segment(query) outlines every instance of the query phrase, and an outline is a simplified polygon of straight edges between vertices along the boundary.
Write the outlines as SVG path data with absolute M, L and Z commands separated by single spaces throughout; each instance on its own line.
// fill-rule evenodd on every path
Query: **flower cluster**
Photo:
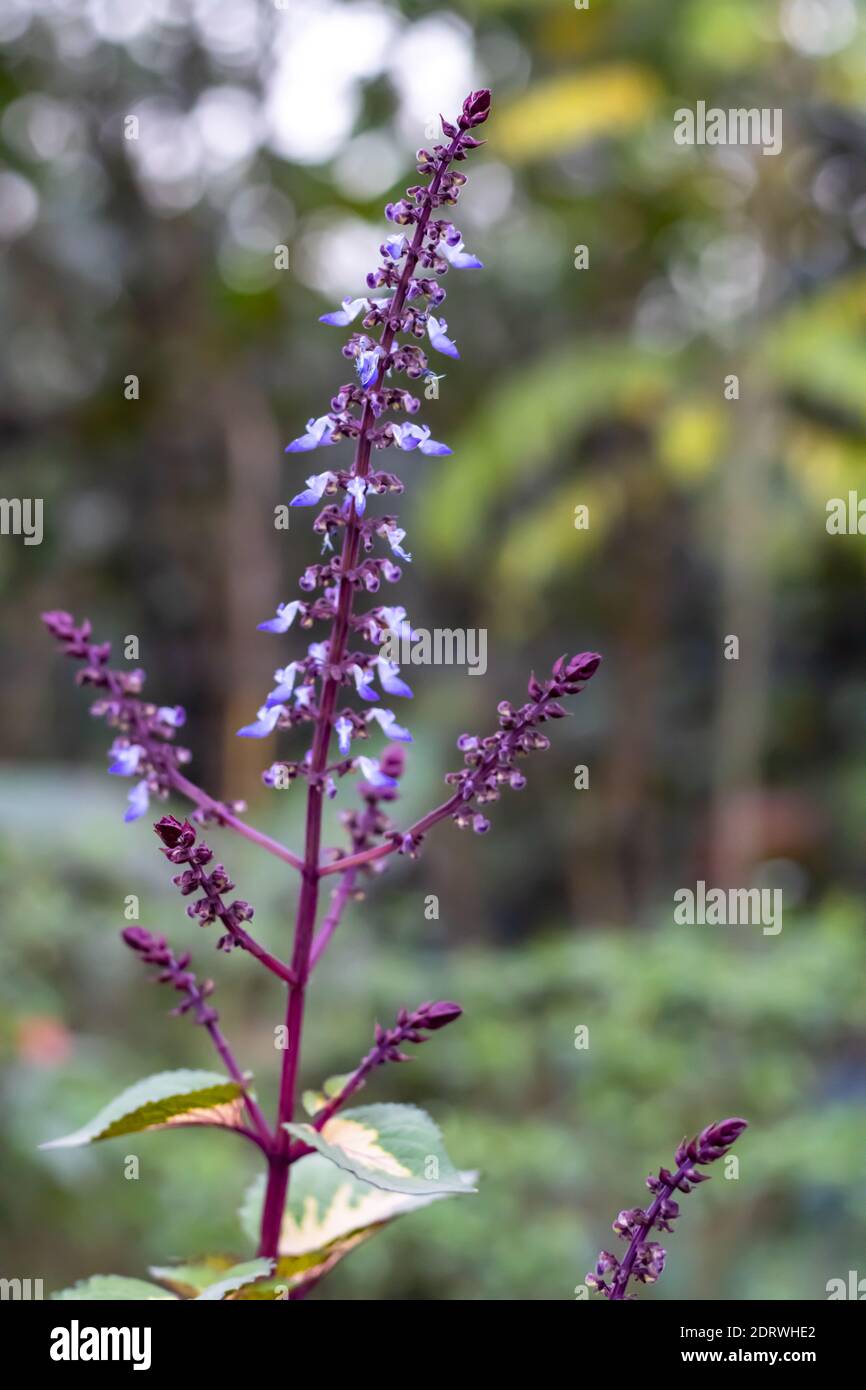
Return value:
M 627 1290 L 630 1278 L 642 1283 L 654 1283 L 664 1270 L 666 1251 L 660 1243 L 646 1239 L 653 1230 L 672 1232 L 671 1222 L 679 1216 L 679 1204 L 673 1199 L 673 1192 L 687 1194 L 699 1183 L 709 1180 L 709 1175 L 698 1171 L 698 1165 L 706 1165 L 724 1156 L 747 1127 L 747 1121 L 740 1118 L 730 1118 L 707 1127 L 695 1138 L 681 1143 L 675 1154 L 676 1172 L 661 1167 L 657 1176 L 649 1175 L 646 1186 L 656 1195 L 647 1209 L 635 1208 L 622 1210 L 613 1223 L 613 1229 L 620 1238 L 629 1241 L 629 1248 L 622 1261 L 609 1251 L 601 1250 L 594 1272 L 586 1275 L 586 1284 L 613 1301 L 630 1300 Z M 605 1276 L 612 1276 L 609 1284 Z
M 218 943 L 218 949 L 229 951 L 243 942 L 243 923 L 253 918 L 254 910 L 248 902 L 239 899 L 226 906 L 221 895 L 231 892 L 235 887 L 222 864 L 218 864 L 208 873 L 205 868 L 213 859 L 213 853 L 205 842 L 196 843 L 197 833 L 188 821 L 182 822 L 170 815 L 160 819 L 153 828 L 163 844 L 162 852 L 171 864 L 187 866 L 171 880 L 184 896 L 200 894 L 187 908 L 187 915 L 204 927 L 219 919 L 227 930 Z
M 411 632 L 404 609 L 380 605 L 363 614 L 351 613 L 352 593 L 377 594 L 383 582 L 396 583 L 402 575 L 399 563 L 412 561 L 396 515 L 367 516 L 368 498 L 402 493 L 403 483 L 397 475 L 371 466 L 372 453 L 390 449 L 430 456 L 450 455 L 448 446 L 432 438 L 429 426 L 406 420 L 419 412 L 419 400 L 392 380 L 401 373 L 412 380 L 432 375 L 425 352 L 416 342 L 400 342 L 398 336 L 428 341 L 433 350 L 455 358 L 460 355 L 438 311 L 446 296 L 440 278 L 448 271 L 481 268 L 481 261 L 465 249 L 460 231 L 441 210 L 455 206 L 467 179 L 450 165 L 463 161 L 480 143 L 469 132 L 488 118 L 490 93 L 482 90 L 468 96 L 456 125 L 443 121 L 444 142 L 418 151 L 417 168 L 430 182 L 411 186 L 402 200 L 386 207 L 386 216 L 396 229 L 381 242 L 379 266 L 366 277 L 368 290 L 386 289 L 384 297 L 348 299 L 320 320 L 326 324 L 346 328 L 360 318 L 362 331 L 351 333 L 342 354 L 353 363 L 357 379 L 340 387 L 327 413 L 309 421 L 304 433 L 287 445 L 287 453 L 307 453 L 351 439 L 357 452 L 351 469 L 334 468 L 311 475 L 290 503 L 293 507 L 321 506 L 312 528 L 322 537 L 323 561 L 306 568 L 299 585 L 308 598 L 279 604 L 275 617 L 259 624 L 260 630 L 284 634 L 296 620 L 307 629 L 318 621 L 334 622 L 339 641 L 310 643 L 305 656 L 275 671 L 275 685 L 252 722 L 239 730 L 240 736 L 260 738 L 325 716 L 333 727 L 344 762 L 331 771 L 314 768 L 310 757 L 294 763 L 274 763 L 263 773 L 266 784 L 281 785 L 301 775 L 322 786 L 329 797 L 337 794 L 334 776 L 358 768 L 369 783 L 382 777 L 375 758 L 353 756 L 353 743 L 366 739 L 375 725 L 387 739 L 411 742 L 411 735 L 381 697 L 411 698 L 412 692 L 400 675 L 400 667 L 377 650 L 385 640 Z M 326 683 L 351 689 L 372 707 L 360 711 L 349 705 L 331 710 L 324 701 Z M 375 648 L 352 650 L 353 635 Z M 334 540 L 342 533 L 341 554 L 334 553 Z
M 242 898 L 226 905 L 222 895 L 231 892 L 235 887 L 222 864 L 218 864 L 208 873 L 204 869 L 213 860 L 213 854 L 206 842 L 196 843 L 197 832 L 190 823 L 167 815 L 153 826 L 163 846 L 162 852 L 172 864 L 187 866 L 171 880 L 184 896 L 200 894 L 187 908 L 187 915 L 204 927 L 219 919 L 226 931 L 217 941 L 217 949 L 227 952 L 238 946 L 246 951 L 287 984 L 295 980 L 291 969 L 265 949 L 253 938 L 242 924 L 253 919 L 255 909 Z
M 164 937 L 155 935 L 140 926 L 132 926 L 123 930 L 121 934 L 125 943 L 138 954 L 144 964 L 156 966 L 159 972 L 154 978 L 155 982 L 169 984 L 185 996 L 182 1002 L 170 1012 L 175 1015 L 193 1013 L 196 1023 L 206 1026 L 218 1021 L 218 1013 L 207 1001 L 213 992 L 214 984 L 209 980 L 199 982 L 195 973 L 188 969 L 191 957 L 189 952 L 184 952 L 177 958 Z
M 342 352 L 356 375 L 286 448 L 292 456 L 353 441 L 352 465 L 311 473 L 291 505 L 317 508 L 313 529 L 322 541 L 321 556 L 299 578 L 301 597 L 281 603 L 259 629 L 277 636 L 327 623 L 327 635 L 274 671 L 274 682 L 254 720 L 238 733 L 257 740 L 304 725 L 310 732 L 309 750 L 297 760 L 273 761 L 262 778 L 270 786 L 306 781 L 305 833 L 302 855 L 240 818 L 242 805 L 219 803 L 180 771 L 191 755 L 172 741 L 185 720 L 182 708 L 145 704 L 141 698 L 144 674 L 110 669 L 110 646 L 92 642 L 90 625 L 59 611 L 44 615 L 45 624 L 67 654 L 84 664 L 78 680 L 99 690 L 93 710 L 116 731 L 109 772 L 136 778 L 126 819 L 142 817 L 151 795 L 178 794 L 194 804 L 193 819 L 230 829 L 300 872 L 291 954 L 284 961 L 265 950 L 247 930 L 254 911 L 243 899 L 228 900 L 235 886 L 191 822 L 166 814 L 154 827 L 192 920 L 223 925 L 218 948 L 241 947 L 287 986 L 278 1101 L 273 1127 L 269 1126 L 208 1002 L 211 986 L 195 979 L 186 953 L 176 957 L 165 940 L 136 926 L 123 931 L 126 943 L 184 997 L 176 1012 L 191 1012 L 206 1029 L 237 1092 L 249 1123 L 231 1127 L 259 1146 L 268 1161 L 258 1246 L 261 1257 L 278 1256 L 292 1165 L 314 1150 L 292 1135 L 299 1097 L 307 983 L 337 929 L 348 903 L 359 896 L 358 875 L 378 869 L 396 851 L 414 856 L 429 829 L 449 817 L 482 833 L 489 826 L 479 807 L 497 798 L 502 785 L 524 786 L 518 760 L 549 743 L 540 726 L 566 715 L 560 698 L 578 693 L 600 664 L 595 652 L 559 658 L 547 680 L 530 679 L 527 704 L 501 703 L 498 730 L 487 737 L 461 736 L 464 769 L 448 775 L 449 796 L 407 829 L 396 829 L 388 813 L 398 798 L 410 733 L 390 703 L 414 697 L 393 655 L 414 636 L 405 608 L 380 602 L 380 587 L 396 582 L 413 556 L 397 516 L 374 502 L 403 492 L 401 477 L 372 463 L 384 450 L 435 458 L 452 453 L 417 416 L 421 403 L 397 378 L 417 381 L 432 375 L 424 347 L 455 359 L 459 354 L 441 310 L 446 296 L 441 280 L 447 272 L 481 268 L 451 218 L 466 180 L 458 166 L 479 143 L 471 133 L 489 114 L 489 92 L 471 92 L 456 123 L 442 122 L 443 141 L 418 152 L 418 172 L 427 179 L 385 210 L 391 227 L 381 244 L 381 263 L 367 276 L 367 295 L 345 301 L 322 322 L 352 330 Z M 373 1046 L 336 1094 L 319 1106 L 312 1123 L 320 1129 L 380 1064 L 410 1060 L 405 1050 L 461 1016 L 460 1005 L 440 1000 L 400 1011 L 393 1028 L 376 1027 Z M 324 804 L 347 773 L 359 773 L 358 803 L 341 814 L 348 849 L 322 846 Z M 674 1214 L 668 1188 L 644 1221 L 634 1224 L 635 1240 Z M 657 1258 L 645 1241 L 624 1260 L 625 1282 L 635 1261 L 641 1278 Z M 322 913 L 324 880 L 337 876 L 327 912 Z M 372 734 L 387 741 L 376 757 L 364 751 Z M 373 603 L 364 611 L 354 612 L 355 599 Z M 322 1272 L 292 1293 L 301 1297 Z
M 534 751 L 547 750 L 550 741 L 537 727 L 548 720 L 566 717 L 568 713 L 558 701 L 559 697 L 579 693 L 598 667 L 602 659 L 598 653 L 584 652 L 569 659 L 565 655 L 558 659 L 548 680 L 541 682 L 532 674 L 528 684 L 529 701 L 516 710 L 508 700 L 498 705 L 499 731 L 485 737 L 462 734 L 456 744 L 464 754 L 465 769 L 447 774 L 445 780 L 458 788 L 462 804 L 453 811 L 453 818 L 461 828 L 471 824 L 476 833 L 485 833 L 490 827 L 485 815 L 474 810 L 472 806 L 498 800 L 503 784 L 520 791 L 526 783 L 517 760 Z
M 406 1062 L 413 1060 L 400 1049 L 405 1044 L 419 1045 L 429 1040 L 423 1034 L 437 1031 L 460 1017 L 463 1011 L 460 1005 L 452 1001 L 426 1001 L 411 1012 L 404 1007 L 400 1009 L 394 1026 L 386 1030 L 376 1023 L 374 1045 L 337 1094 L 314 1115 L 313 1124 L 319 1130 L 351 1095 L 363 1086 L 368 1075 L 378 1066 L 391 1062 Z
M 76 684 L 94 687 L 104 692 L 91 706 L 91 714 L 106 721 L 117 733 L 108 753 L 110 759 L 109 774 L 139 779 L 130 791 L 125 821 L 135 820 L 147 813 L 151 794 L 165 800 L 176 779 L 179 768 L 192 760 L 188 749 L 172 744 L 176 732 L 185 722 L 185 712 L 181 706 L 155 706 L 139 699 L 146 678 L 143 670 L 119 671 L 110 668 L 111 644 L 93 642 L 91 623 L 86 619 L 79 627 L 70 613 L 58 610 L 42 613 L 42 620 L 51 635 L 57 639 L 67 656 L 84 663 L 76 675 Z

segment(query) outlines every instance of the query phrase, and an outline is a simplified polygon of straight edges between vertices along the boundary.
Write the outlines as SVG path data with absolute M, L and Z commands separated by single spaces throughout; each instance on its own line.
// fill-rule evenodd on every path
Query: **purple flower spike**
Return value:
M 280 704 L 271 706 L 265 705 L 259 710 L 256 721 L 238 730 L 237 736 L 249 738 L 263 738 L 268 736 L 273 732 L 279 717 L 284 711 L 284 706 Z
M 387 738 L 400 742 L 413 742 L 411 733 L 396 722 L 396 717 L 391 710 L 379 707 L 368 710 L 368 719 L 376 721 Z
M 128 808 L 124 816 L 124 821 L 128 823 L 136 820 L 147 814 L 149 807 L 149 789 L 147 781 L 142 780 L 128 793 Z
M 453 341 L 446 336 L 447 324 L 444 320 L 440 320 L 429 314 L 427 324 L 428 335 L 433 348 L 443 354 L 456 359 L 460 357 L 459 351 Z
M 257 624 L 258 630 L 283 634 L 287 632 L 292 625 L 301 605 L 299 601 L 293 601 L 288 603 L 278 605 L 276 617 L 263 623 Z
M 305 434 L 295 439 L 286 447 L 285 452 L 306 452 L 335 443 L 333 436 L 336 422 L 328 415 L 308 420 Z
M 642 1283 L 654 1283 L 660 1276 L 665 1266 L 666 1250 L 657 1242 L 647 1239 L 653 1230 L 673 1232 L 672 1223 L 679 1215 L 679 1204 L 673 1197 L 674 1192 L 688 1194 L 697 1183 L 708 1180 L 709 1175 L 698 1172 L 696 1165 L 711 1163 L 724 1156 L 748 1126 L 743 1118 L 731 1118 L 710 1126 L 689 1142 L 683 1140 L 676 1152 L 676 1171 L 672 1173 L 664 1167 L 647 1179 L 647 1186 L 655 1197 L 646 1210 L 638 1207 L 621 1211 L 613 1223 L 613 1230 L 621 1239 L 629 1241 L 629 1247 L 622 1261 L 608 1251 L 601 1251 L 594 1271 L 586 1275 L 585 1283 L 612 1301 L 632 1300 L 627 1287 L 632 1279 Z
M 272 789 L 307 782 L 301 854 L 250 823 L 245 802 L 218 800 L 185 776 L 191 753 L 174 742 L 183 710 L 140 699 L 144 672 L 109 667 L 110 645 L 93 641 L 91 624 L 58 609 L 42 615 L 65 655 L 81 663 L 76 680 L 97 693 L 91 711 L 112 729 L 111 772 L 132 777 L 126 820 L 144 817 L 150 798 L 184 797 L 194 820 L 240 836 L 299 873 L 292 947 L 275 957 L 250 935 L 251 904 L 228 896 L 235 886 L 191 821 L 163 815 L 153 826 L 190 919 L 204 927 L 220 922 L 219 950 L 240 948 L 287 986 L 286 1035 L 281 1041 L 279 1096 L 272 1126 L 265 1120 L 251 1086 L 252 1076 L 236 1059 L 209 1000 L 212 986 L 192 972 L 187 950 L 176 956 L 164 937 L 127 925 L 123 941 L 182 998 L 176 1008 L 205 1026 L 231 1084 L 216 1114 L 219 1096 L 191 1117 L 229 1129 L 258 1148 L 266 1168 L 257 1246 L 265 1278 L 255 1292 L 269 1298 L 278 1270 L 287 1198 L 302 1204 L 294 1165 L 314 1153 L 325 1126 L 380 1064 L 410 1061 L 410 1050 L 461 1016 L 461 1006 L 447 999 L 399 1009 L 393 1028 L 375 1027 L 374 1045 L 355 1070 L 325 1088 L 327 1096 L 313 1104 L 312 1128 L 295 1126 L 310 978 L 345 914 L 391 855 L 418 856 L 429 830 L 448 819 L 483 836 L 490 828 L 486 804 L 498 801 L 504 786 L 523 787 L 523 757 L 550 745 L 543 726 L 566 715 L 560 697 L 578 693 L 599 664 L 595 653 L 560 659 L 548 680 L 529 680 L 529 699 L 516 706 L 503 699 L 495 733 L 460 737 L 463 768 L 447 775 L 448 797 L 407 826 L 397 808 L 412 734 L 379 699 L 413 697 L 399 670 L 421 653 L 402 651 L 415 638 L 405 608 L 382 603 L 382 587 L 400 580 L 406 534 L 390 506 L 405 480 L 376 462 L 387 448 L 430 455 L 451 454 L 416 418 L 422 404 L 413 392 L 429 375 L 427 338 L 445 355 L 459 355 L 438 315 L 446 294 L 440 279 L 450 268 L 478 268 L 450 219 L 466 182 L 461 165 L 480 142 L 468 133 L 488 118 L 490 93 L 471 92 L 455 124 L 443 121 L 444 140 L 418 152 L 416 166 L 422 179 L 386 210 L 391 223 L 379 263 L 365 278 L 371 296 L 382 288 L 386 297 L 346 299 L 322 321 L 347 328 L 361 314 L 361 331 L 348 330 L 341 357 L 358 371 L 332 395 L 329 406 L 286 451 L 303 453 L 344 440 L 352 446 L 352 459 L 310 477 L 291 505 L 312 507 L 317 563 L 305 555 L 297 601 L 282 603 L 259 630 L 285 635 L 296 621 L 302 632 L 296 656 L 274 672 L 274 686 L 241 737 L 261 740 L 278 731 L 300 735 L 294 756 L 272 760 L 261 780 Z M 623 1264 L 603 1252 L 596 1274 L 649 1281 L 661 1273 L 665 1251 L 644 1237 L 654 1226 L 663 1231 L 677 1214 L 676 1194 L 700 1179 L 695 1166 L 717 1158 L 740 1132 L 741 1120 L 710 1127 L 677 1153 L 678 1170 L 650 1182 L 657 1199 L 648 1212 L 623 1211 L 616 1229 L 636 1242 Z M 350 774 L 358 774 L 353 803 L 336 817 L 343 843 L 331 845 L 323 811 Z M 290 1299 L 303 1299 L 334 1261 L 317 1258 L 291 1277 Z M 378 758 L 360 755 L 372 734 L 382 747 Z M 469 1187 L 449 1180 L 438 1195 Z
M 366 298 L 353 299 L 347 298 L 342 301 L 341 309 L 332 312 L 320 317 L 319 322 L 334 326 L 345 327 L 352 323 L 361 311 L 367 307 L 369 302 Z

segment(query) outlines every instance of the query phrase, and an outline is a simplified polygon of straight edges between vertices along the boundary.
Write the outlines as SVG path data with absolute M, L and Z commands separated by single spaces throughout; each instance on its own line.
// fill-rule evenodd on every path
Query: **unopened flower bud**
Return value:
M 422 1005 L 416 1013 L 416 1017 L 420 1026 L 430 1030 L 437 1030 L 454 1021 L 462 1015 L 464 1009 L 454 1001 L 438 1001 L 427 1005 Z M 423 1020 L 418 1017 L 423 1011 Z

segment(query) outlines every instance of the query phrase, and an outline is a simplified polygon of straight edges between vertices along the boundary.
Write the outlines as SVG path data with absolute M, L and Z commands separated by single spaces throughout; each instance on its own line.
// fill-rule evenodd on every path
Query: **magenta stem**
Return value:
M 357 876 L 355 870 L 350 868 L 343 876 L 332 896 L 332 907 L 314 938 L 310 955 L 310 972 L 314 969 L 324 953 L 341 919 L 353 891 Z
M 301 890 L 297 907 L 291 967 L 296 978 L 289 984 L 286 1017 L 287 1044 L 283 1056 L 275 1139 L 276 1151 L 270 1163 L 261 1227 L 259 1255 L 276 1257 L 288 1188 L 288 1166 L 291 1141 L 285 1125 L 293 1120 L 299 1067 L 307 980 L 309 975 L 322 873 L 320 862 L 324 770 L 327 765 L 336 700 L 340 686 L 340 671 L 346 650 L 354 590 L 350 576 L 357 562 L 360 529 L 353 499 L 342 546 L 338 605 L 329 643 L 328 666 L 329 674 L 323 683 L 309 765 L 305 843 Z M 372 390 L 381 389 L 406 296 L 426 232 L 436 194 L 461 137 L 456 135 L 440 162 L 421 210 L 380 342 L 380 365 Z M 351 476 L 362 479 L 368 473 L 371 450 L 369 432 L 375 421 L 370 400 L 366 401 Z
M 230 812 L 224 804 L 219 802 L 175 770 L 171 774 L 171 781 L 175 789 L 201 809 L 213 815 L 219 823 L 230 828 L 245 838 L 299 870 L 303 867 L 303 861 L 285 845 L 244 822 Z
M 248 1089 L 248 1082 L 240 1068 L 225 1037 L 215 1020 L 204 1025 L 230 1077 L 241 1087 L 244 1103 L 258 1137 L 258 1142 L 268 1151 L 273 1141 L 273 1137 L 261 1109 Z
M 644 1214 L 644 1220 L 632 1238 L 627 1252 L 619 1267 L 613 1282 L 609 1301 L 622 1301 L 625 1297 L 633 1265 L 639 1248 L 648 1234 L 652 1231 L 656 1218 L 664 1202 L 668 1200 L 678 1185 L 679 1180 L 692 1165 L 692 1160 L 687 1160 L 677 1170 L 672 1182 L 663 1186 Z

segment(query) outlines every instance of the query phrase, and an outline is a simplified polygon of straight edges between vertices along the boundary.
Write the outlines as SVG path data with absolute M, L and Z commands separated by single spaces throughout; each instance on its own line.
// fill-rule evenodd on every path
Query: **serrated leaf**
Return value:
M 417 1196 L 385 1191 L 344 1172 L 317 1153 L 304 1157 L 292 1166 L 289 1194 L 282 1225 L 279 1245 L 280 1255 L 296 1257 L 320 1253 L 325 1249 L 360 1232 L 374 1232 L 396 1217 L 423 1208 L 452 1194 L 436 1193 Z M 258 1241 L 265 1182 L 261 1177 L 248 1188 L 240 1213 L 242 1228 L 251 1241 Z M 464 1173 L 467 1185 L 474 1181 L 476 1174 Z
M 277 1301 L 288 1300 L 289 1296 L 312 1282 L 317 1281 L 340 1261 L 348 1253 L 371 1236 L 377 1228 L 372 1227 L 335 1242 L 325 1249 L 305 1255 L 280 1257 L 271 1277 L 246 1283 L 228 1297 L 230 1301 Z
M 239 1301 L 282 1299 L 329 1271 L 347 1254 L 382 1229 L 390 1220 L 453 1194 L 441 1192 L 417 1196 L 388 1192 L 362 1181 L 315 1153 L 292 1165 L 289 1195 L 281 1229 L 279 1262 L 273 1278 L 247 1287 L 228 1297 Z M 265 1184 L 261 1177 L 248 1188 L 241 1211 L 241 1223 L 251 1242 L 258 1240 Z M 476 1175 L 463 1174 L 467 1184 Z
M 51 1296 L 53 1300 L 110 1301 L 176 1301 L 177 1295 L 157 1285 L 142 1280 L 113 1275 L 97 1275 L 55 1293 Z
M 205 1256 L 199 1260 L 161 1267 L 150 1267 L 149 1272 L 152 1277 L 169 1288 L 180 1298 L 196 1298 L 205 1289 L 227 1275 L 228 1271 L 234 1268 L 238 1262 L 235 1256 L 220 1254 Z
M 200 1300 L 220 1301 L 230 1295 L 236 1295 L 274 1273 L 274 1261 L 269 1258 L 261 1258 L 233 1266 L 222 1279 L 210 1284 L 196 1297 Z
M 284 1127 L 295 1138 L 310 1145 L 337 1167 L 368 1183 L 387 1191 L 419 1196 L 439 1193 L 461 1194 L 473 1191 L 455 1167 L 447 1153 L 438 1127 L 428 1114 L 413 1105 L 378 1104 L 342 1112 L 328 1121 L 321 1133 L 306 1124 L 288 1124 Z
M 211 1125 L 235 1128 L 241 1121 L 243 1106 L 241 1087 L 220 1074 L 204 1071 L 180 1070 L 155 1074 L 131 1086 L 111 1102 L 92 1120 L 80 1129 L 64 1137 L 43 1143 L 40 1147 L 46 1149 L 80 1146 L 118 1136 L 174 1126 Z

